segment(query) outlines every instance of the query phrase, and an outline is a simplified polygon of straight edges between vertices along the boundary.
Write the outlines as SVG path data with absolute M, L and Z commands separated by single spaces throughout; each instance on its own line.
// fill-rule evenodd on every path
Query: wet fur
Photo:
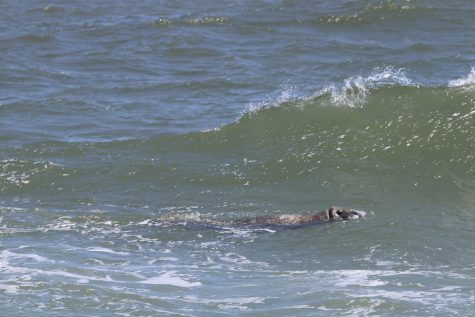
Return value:
M 277 225 L 284 225 L 297 226 L 321 223 L 328 221 L 356 219 L 362 217 L 364 213 L 356 210 L 334 207 L 332 207 L 316 213 L 308 215 L 300 214 L 288 214 L 268 216 L 262 216 L 239 219 L 232 221 L 231 224 L 236 225 L 268 225 L 272 226 Z

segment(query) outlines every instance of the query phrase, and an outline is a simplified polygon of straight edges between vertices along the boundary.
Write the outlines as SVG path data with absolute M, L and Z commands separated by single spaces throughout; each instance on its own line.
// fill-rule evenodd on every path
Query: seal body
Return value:
M 231 222 L 236 225 L 295 225 L 295 226 L 320 223 L 335 220 L 351 220 L 360 218 L 364 216 L 364 212 L 355 210 L 336 207 L 332 207 L 310 215 L 298 214 L 286 214 L 271 216 L 262 216 L 240 219 Z

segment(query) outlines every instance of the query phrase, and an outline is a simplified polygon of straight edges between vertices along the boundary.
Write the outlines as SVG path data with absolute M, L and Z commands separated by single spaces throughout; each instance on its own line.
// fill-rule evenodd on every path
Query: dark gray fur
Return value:
M 248 218 L 238 219 L 231 222 L 234 225 L 302 225 L 326 222 L 327 221 L 356 219 L 363 216 L 364 212 L 348 209 L 336 207 L 332 207 L 310 215 L 298 214 L 289 214 L 266 216 L 261 216 Z

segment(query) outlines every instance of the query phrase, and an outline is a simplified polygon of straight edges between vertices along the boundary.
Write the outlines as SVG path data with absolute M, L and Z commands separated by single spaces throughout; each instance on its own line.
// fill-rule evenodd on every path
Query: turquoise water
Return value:
M 472 316 L 475 299 L 475 229 L 475 73 L 474 66 L 475 5 L 468 1 L 307 1 L 139 2 L 110 1 L 73 3 L 4 1 L 0 5 L 0 302 L 1 316 L 266 316 Z M 296 229 L 228 226 L 226 220 L 283 213 L 310 213 L 336 204 L 366 211 L 366 217 L 355 221 L 333 222 Z

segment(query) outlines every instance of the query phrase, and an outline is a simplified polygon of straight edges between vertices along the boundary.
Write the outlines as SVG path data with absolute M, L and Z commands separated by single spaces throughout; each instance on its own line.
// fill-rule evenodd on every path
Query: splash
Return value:
M 279 107 L 284 104 L 294 101 L 298 100 L 300 97 L 297 91 L 296 87 L 286 82 L 280 85 L 276 92 L 267 97 L 262 101 L 255 103 L 251 103 L 241 115 L 250 114 L 255 113 L 261 110 L 270 108 Z
M 339 106 L 360 107 L 365 103 L 367 97 L 373 89 L 384 87 L 401 86 L 415 86 L 419 85 L 406 76 L 405 69 L 396 69 L 391 66 L 389 66 L 382 69 L 380 68 L 375 68 L 372 73 L 365 77 L 360 76 L 345 78 L 343 85 L 339 86 L 334 84 L 328 85 L 314 95 L 313 98 L 326 94 L 330 94 L 331 98 L 332 104 Z
M 471 86 L 475 85 L 475 67 L 472 67 L 470 72 L 467 76 L 457 79 L 450 81 L 448 84 L 449 87 L 464 87 Z
M 342 84 L 330 84 L 318 90 L 313 94 L 309 96 L 302 96 L 298 88 L 288 83 L 282 84 L 276 92 L 258 103 L 251 103 L 241 115 L 241 117 L 245 115 L 254 114 L 262 110 L 273 108 L 285 107 L 290 105 L 298 108 L 302 108 L 311 101 L 322 96 L 330 96 L 330 106 L 347 106 L 352 108 L 361 107 L 365 104 L 367 98 L 375 88 L 390 87 L 396 86 L 409 87 L 419 86 L 419 84 L 410 79 L 406 74 L 403 68 L 397 69 L 392 66 L 388 66 L 383 68 L 377 67 L 368 76 L 353 76 L 344 80 Z

